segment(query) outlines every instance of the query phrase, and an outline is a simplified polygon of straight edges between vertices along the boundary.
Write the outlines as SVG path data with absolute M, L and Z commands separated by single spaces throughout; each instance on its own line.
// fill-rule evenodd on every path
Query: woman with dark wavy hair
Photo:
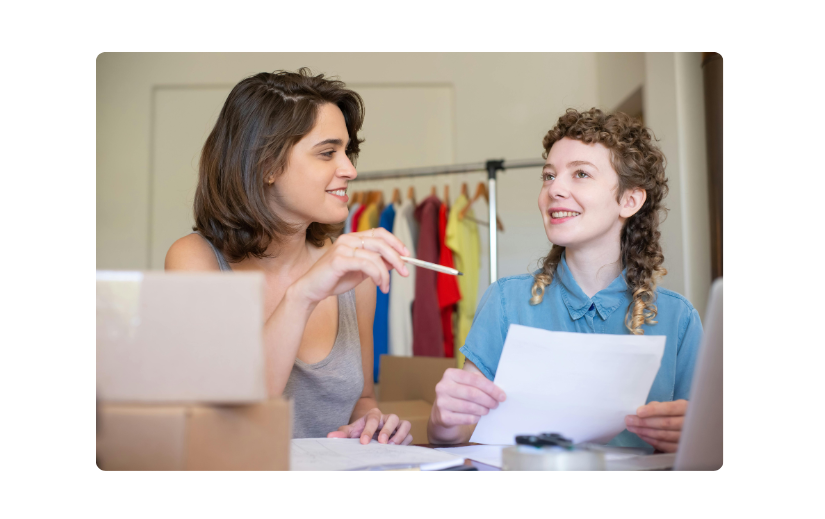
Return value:
M 396 268 L 403 277 L 410 274 L 399 256 L 410 254 L 404 245 L 385 229 L 340 235 L 347 214 L 347 184 L 357 175 L 354 163 L 358 155 L 364 111 L 362 98 L 339 81 L 301 69 L 297 72 L 260 73 L 243 80 L 232 89 L 202 150 L 194 204 L 195 232 L 176 241 L 166 254 L 166 270 L 213 271 L 260 271 L 266 277 L 264 340 L 267 388 L 270 396 L 284 395 L 294 400 L 294 437 L 351 437 L 367 443 L 374 437 L 381 443 L 410 444 L 410 422 L 379 412 L 374 394 L 372 334 L 377 285 L 385 294 L 389 289 L 389 269 Z
M 665 273 L 658 226 L 667 190 L 664 155 L 656 146 L 651 132 L 635 119 L 621 113 L 607 114 L 595 108 L 585 112 L 569 109 L 543 139 L 545 163 L 538 203 L 551 249 L 535 273 L 504 278 L 489 287 L 478 307 L 472 328 L 461 351 L 467 357 L 463 370 L 448 369 L 435 389 L 437 395 L 427 429 L 432 443 L 468 442 L 477 421 L 507 397 L 493 382 L 509 325 L 514 323 L 555 331 L 611 334 L 666 335 L 665 352 L 646 404 L 625 419 L 627 429 L 611 440 L 610 444 L 670 452 L 676 451 L 687 405 L 695 359 L 702 332 L 700 317 L 689 301 L 677 293 L 656 286 Z

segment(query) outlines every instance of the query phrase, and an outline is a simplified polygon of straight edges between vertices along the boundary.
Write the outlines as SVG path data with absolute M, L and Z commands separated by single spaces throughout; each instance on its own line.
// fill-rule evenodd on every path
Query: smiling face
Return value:
M 552 145 L 542 172 L 543 185 L 539 195 L 538 204 L 541 211 L 547 236 L 551 243 L 565 247 L 569 250 L 586 250 L 611 252 L 619 249 L 622 229 L 625 220 L 637 212 L 644 200 L 644 190 L 627 190 L 617 202 L 618 176 L 610 161 L 610 151 L 600 143 L 586 144 L 578 140 L 565 137 Z
M 348 215 L 346 190 L 348 181 L 358 176 L 355 168 L 345 152 L 349 139 L 343 112 L 335 105 L 327 102 L 318 109 L 315 126 L 291 149 L 286 169 L 283 174 L 277 177 L 271 191 L 270 204 L 274 212 L 289 223 L 308 224 L 314 222 L 329 224 L 344 222 Z

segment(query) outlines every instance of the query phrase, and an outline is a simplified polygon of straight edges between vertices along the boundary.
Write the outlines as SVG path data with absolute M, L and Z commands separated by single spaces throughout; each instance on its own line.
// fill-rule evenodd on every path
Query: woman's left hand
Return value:
M 382 414 L 378 408 L 373 408 L 360 418 L 351 424 L 342 426 L 337 430 L 328 434 L 327 438 L 353 438 L 360 437 L 360 444 L 368 444 L 374 437 L 379 443 L 409 445 L 413 439 L 409 434 L 412 424 L 406 420 L 400 420 L 396 414 Z
M 680 438 L 688 402 L 686 399 L 668 402 L 651 402 L 638 408 L 636 415 L 628 415 L 625 419 L 627 430 L 638 435 L 644 441 L 663 452 L 676 452 Z

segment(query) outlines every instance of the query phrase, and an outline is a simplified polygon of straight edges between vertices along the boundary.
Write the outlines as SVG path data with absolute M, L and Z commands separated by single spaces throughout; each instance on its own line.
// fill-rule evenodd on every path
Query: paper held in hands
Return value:
M 577 443 L 586 442 L 606 443 L 625 428 L 624 416 L 634 414 L 639 406 L 644 405 L 660 366 L 665 344 L 665 336 L 592 334 L 586 333 L 555 332 L 513 324 L 509 328 L 494 381 L 507 395 L 507 400 L 480 419 L 470 441 L 485 444 L 514 444 L 516 434 L 559 433 Z

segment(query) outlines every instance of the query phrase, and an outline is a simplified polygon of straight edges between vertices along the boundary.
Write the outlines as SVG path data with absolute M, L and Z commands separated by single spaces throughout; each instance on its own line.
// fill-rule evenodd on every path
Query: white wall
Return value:
M 157 269 L 168 241 L 185 231 L 191 211 L 191 194 L 185 194 L 187 181 L 193 184 L 199 150 L 226 94 L 240 79 L 257 72 L 310 66 L 314 72 L 338 76 L 366 99 L 365 143 L 358 163 L 359 171 L 473 162 L 500 158 L 509 159 L 540 158 L 542 137 L 568 106 L 583 110 L 597 105 L 609 110 L 644 83 L 646 123 L 654 129 L 669 160 L 671 214 L 663 228 L 666 265 L 670 272 L 663 284 L 688 296 L 697 307 L 704 307 L 701 285 L 709 285 L 709 249 L 704 164 L 701 77 L 696 54 L 446 54 L 442 53 L 130 54 L 106 53 L 97 60 L 97 269 Z M 499 276 L 526 273 L 549 248 L 536 204 L 539 168 L 510 170 L 499 176 L 499 213 L 507 231 L 499 235 Z M 387 198 L 394 186 L 415 185 L 419 200 L 436 184 L 440 197 L 447 182 L 454 200 L 463 182 L 468 182 L 471 192 L 484 173 L 422 178 L 407 182 L 382 181 L 360 182 L 356 189 L 382 188 Z M 410 134 L 429 124 L 440 137 L 439 143 L 426 143 Z M 178 175 L 174 189 L 163 187 L 169 175 Z M 708 257 L 707 284 L 701 272 Z M 193 115 L 193 106 L 208 107 Z
M 647 53 L 645 57 L 644 114 L 646 125 L 652 128 L 667 159 L 666 174 L 668 178 L 669 195 L 664 202 L 669 209 L 668 217 L 660 226 L 665 263 L 668 273 L 661 285 L 682 294 L 690 300 L 703 317 L 711 281 L 709 209 L 702 78 L 700 53 Z
M 164 116 L 156 114 L 171 90 L 228 89 L 244 77 L 257 72 L 310 66 L 314 72 L 338 76 L 356 89 L 373 92 L 375 99 L 395 88 L 450 88 L 453 98 L 448 121 L 436 121 L 439 126 L 451 124 L 450 163 L 478 162 L 493 158 L 540 158 L 542 137 L 566 107 L 587 108 L 598 104 L 595 54 L 288 54 L 102 54 L 98 59 L 97 268 L 142 269 L 158 266 L 159 245 L 149 224 L 158 219 L 150 210 L 159 196 L 156 176 L 161 172 L 151 169 L 163 144 L 156 141 L 160 133 L 172 135 L 176 133 L 156 126 Z M 501 174 L 499 185 L 500 213 L 506 229 L 499 240 L 500 276 L 525 272 L 548 248 L 536 203 L 539 171 L 521 169 Z M 434 165 L 426 154 L 413 152 L 416 147 L 402 141 L 395 146 L 371 146 L 389 124 L 385 109 L 378 110 L 366 104 L 365 142 L 357 167 L 362 171 L 390 168 Z M 454 198 L 463 180 L 474 184 L 486 177 L 482 174 L 429 178 L 417 190 L 420 197 L 435 183 L 442 193 L 444 183 L 451 183 Z M 416 106 L 405 106 L 392 124 L 404 124 L 403 114 L 415 111 Z M 196 165 L 196 151 L 190 152 L 192 173 Z
M 597 71 L 600 107 L 605 111 L 614 111 L 638 89 L 643 86 L 645 79 L 645 53 L 597 53 Z

